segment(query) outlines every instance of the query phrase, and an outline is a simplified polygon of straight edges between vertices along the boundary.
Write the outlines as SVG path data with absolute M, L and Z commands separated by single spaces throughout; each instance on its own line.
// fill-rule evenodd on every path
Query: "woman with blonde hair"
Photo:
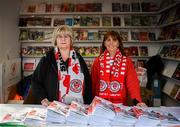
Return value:
M 70 105 L 71 101 L 76 101 L 87 104 L 91 103 L 92 99 L 91 90 L 91 81 L 89 72 L 86 64 L 82 57 L 79 53 L 74 50 L 73 45 L 73 33 L 72 29 L 68 26 L 64 25 L 60 26 L 59 26 L 54 30 L 52 40 L 53 45 L 53 49 L 48 52 L 40 61 L 36 69 L 33 74 L 32 79 L 32 93 L 35 99 L 35 103 L 42 104 L 46 106 L 52 101 L 57 100 Z

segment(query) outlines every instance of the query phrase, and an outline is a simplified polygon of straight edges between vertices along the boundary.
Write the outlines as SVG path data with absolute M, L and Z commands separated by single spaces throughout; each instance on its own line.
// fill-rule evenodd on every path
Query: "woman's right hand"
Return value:
M 42 100 L 41 103 L 42 105 L 46 107 L 50 105 L 48 104 L 52 103 L 46 98 Z

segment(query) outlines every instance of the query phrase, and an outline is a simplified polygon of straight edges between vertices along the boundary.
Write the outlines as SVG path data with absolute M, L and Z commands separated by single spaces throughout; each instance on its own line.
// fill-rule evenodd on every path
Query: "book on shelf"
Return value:
M 144 23 L 141 23 L 146 25 L 144 26 L 153 26 L 157 25 L 157 16 L 153 15 L 155 16 L 143 16 L 146 18 L 142 18 L 145 19 Z M 143 19 L 141 19 L 141 20 L 142 20 Z
M 124 47 L 124 52 L 126 56 L 131 56 L 131 52 L 129 48 L 130 47 Z
M 52 30 L 44 30 L 44 41 L 51 41 L 53 32 Z
M 71 18 L 66 18 L 65 20 L 65 24 L 69 26 L 73 26 L 73 19 Z
M 116 17 L 118 16 L 115 17 L 114 15 L 113 20 L 113 26 L 121 26 L 121 17 Z
M 140 25 L 145 26 L 150 26 L 151 24 L 150 20 L 150 16 L 139 16 L 140 21 Z
M 96 3 L 93 3 L 92 6 L 93 10 L 92 8 L 93 12 L 102 12 L 102 3 L 98 3 L 100 2 Z
M 161 47 L 160 52 L 159 54 L 163 57 L 167 57 L 170 49 L 170 45 L 165 45 Z
M 140 3 L 138 2 L 135 3 L 134 1 L 132 4 L 131 2 L 131 11 L 134 12 L 140 12 Z
M 147 32 L 139 32 L 139 40 L 142 41 L 149 41 L 149 33 Z
M 139 40 L 139 32 L 133 31 L 131 31 L 131 40 L 135 41 Z
M 79 40 L 88 40 L 88 31 L 86 30 L 80 30 L 79 33 Z
M 46 3 L 44 2 L 40 2 L 42 3 L 38 3 L 37 6 L 36 13 L 45 13 L 46 9 Z
M 129 46 L 131 56 L 138 56 L 139 55 L 138 51 L 138 47 L 136 46 L 131 46 L 130 48 Z
M 148 56 L 148 47 L 146 46 L 140 46 L 139 49 L 139 55 L 142 56 Z
M 51 13 L 53 10 L 53 5 L 50 3 L 46 3 L 46 8 L 45 12 L 47 13 Z
M 180 80 L 180 63 L 179 63 L 176 68 L 172 76 L 172 78 L 179 80 Z
M 121 37 L 122 41 L 128 41 L 129 36 L 128 35 L 128 31 L 120 31 L 119 33 Z
M 53 26 L 65 25 L 65 19 L 63 18 L 54 18 Z
M 19 36 L 19 40 L 28 40 L 28 30 L 26 29 L 21 29 L 20 32 Z
M 156 34 L 153 32 L 149 32 L 149 40 L 151 41 L 155 41 L 156 39 Z
M 102 16 L 102 26 L 111 26 L 111 16 Z
M 81 4 L 79 3 L 75 5 L 75 11 L 78 12 L 87 12 L 87 8 L 86 4 Z M 90 7 L 90 6 L 89 5 L 89 7 Z
M 137 16 L 131 16 L 131 25 L 134 26 L 141 26 L 142 24 L 142 18 L 141 17 L 136 15 Z M 143 17 L 143 19 L 144 19 L 144 18 Z
M 27 7 L 27 12 L 30 13 L 35 13 L 36 11 L 36 4 L 29 4 Z
M 131 16 L 124 16 L 124 25 L 127 26 L 131 26 L 132 25 L 132 21 Z
M 100 26 L 100 17 L 95 17 L 93 16 L 89 21 L 87 24 L 89 26 Z
M 88 30 L 88 40 L 99 40 L 99 31 L 97 30 Z
M 175 96 L 175 99 L 179 101 L 180 101 L 180 89 L 179 89 Z
M 146 60 L 140 59 L 138 59 L 137 62 L 137 67 L 144 67 L 145 66 Z
M 80 26 L 80 21 L 81 17 L 79 16 L 74 16 L 73 21 L 73 26 Z
M 160 9 L 163 9 L 170 5 L 174 3 L 174 0 L 166 0 L 166 2 L 162 1 L 160 3 Z
M 163 92 L 172 97 L 173 99 L 175 97 L 180 87 L 177 83 L 176 85 L 172 80 L 167 80 L 167 81 L 164 86 L 163 88 Z
M 23 70 L 26 71 L 34 71 L 36 67 L 36 59 L 23 59 Z
M 105 33 L 106 35 L 107 30 L 100 30 L 98 31 L 99 35 L 99 40 L 103 40 Z
M 121 3 L 112 3 L 112 12 L 121 12 Z
M 81 16 L 80 19 L 80 26 L 87 26 L 88 21 L 92 18 L 91 17 L 85 16 Z
M 130 4 L 128 3 L 122 3 L 122 12 L 130 12 Z
M 170 93 L 170 96 L 174 98 L 176 97 L 176 95 L 180 89 L 180 86 L 178 84 L 174 84 L 173 88 Z
M 178 58 L 177 54 L 180 52 L 180 46 L 175 44 L 173 45 L 171 45 L 168 55 L 170 57 L 174 58 Z
M 53 4 L 53 5 L 52 9 L 53 7 L 52 11 L 53 13 L 57 13 L 61 11 L 61 4 Z
M 142 2 L 141 4 L 142 12 L 154 12 L 159 10 L 159 5 L 157 3 L 150 1 L 152 2 Z
M 75 11 L 75 4 L 66 2 L 62 3 L 61 4 L 61 12 L 71 12 Z

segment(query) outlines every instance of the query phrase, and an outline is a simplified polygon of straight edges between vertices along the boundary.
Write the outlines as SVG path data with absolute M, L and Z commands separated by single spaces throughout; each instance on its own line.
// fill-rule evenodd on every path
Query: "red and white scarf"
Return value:
M 63 102 L 65 100 L 63 100 L 66 95 L 67 98 L 67 95 L 73 97 L 82 98 L 83 93 L 84 81 L 84 76 L 82 72 L 81 71 L 79 60 L 76 55 L 76 52 L 72 49 L 70 50 L 70 54 L 68 62 L 68 68 L 67 68 L 65 63 L 62 58 L 61 54 L 58 48 L 59 47 L 55 47 L 54 49 L 55 57 L 57 63 L 58 71 L 59 91 L 59 101 Z
M 103 54 L 99 57 L 100 65 L 100 89 L 99 96 L 106 99 L 111 101 L 115 103 L 121 103 L 123 98 L 123 93 L 124 81 L 126 69 L 126 60 L 127 62 L 126 56 L 122 56 L 121 52 L 118 50 L 117 50 L 115 55 L 113 59 L 113 61 L 114 61 L 112 65 L 110 65 L 110 54 L 106 49 Z

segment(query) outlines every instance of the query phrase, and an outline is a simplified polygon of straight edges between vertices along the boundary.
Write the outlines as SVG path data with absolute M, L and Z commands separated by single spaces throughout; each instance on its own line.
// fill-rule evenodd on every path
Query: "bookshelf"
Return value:
M 162 8 L 160 3 L 155 3 L 154 8 L 144 11 L 142 10 L 146 9 L 143 5 L 142 7 L 143 1 L 135 1 L 136 4 L 131 3 L 131 1 L 108 1 L 104 2 L 104 0 L 92 1 L 90 2 L 97 4 L 98 8 L 92 9 L 91 12 L 85 12 L 86 8 L 85 2 L 79 1 L 68 0 L 68 4 L 72 4 L 75 8 L 79 4 L 83 4 L 81 9 L 84 11 L 79 11 L 73 10 L 66 5 L 70 10 L 62 11 L 60 5 L 64 5 L 66 3 L 54 1 L 49 2 L 37 0 L 38 1 L 31 1 L 23 0 L 20 13 L 19 25 L 20 33 L 20 37 L 19 41 L 24 49 L 21 48 L 21 52 L 24 74 L 26 76 L 32 74 L 40 59 L 45 53 L 44 48 L 51 47 L 51 38 L 52 32 L 56 25 L 63 24 L 67 24 L 74 30 L 77 35 L 74 41 L 74 45 L 79 52 L 83 50 L 92 50 L 94 47 L 96 54 L 92 55 L 82 55 L 87 62 L 89 69 L 94 58 L 99 54 L 99 50 L 102 42 L 103 34 L 108 30 L 114 30 L 119 31 L 123 39 L 123 44 L 125 48 L 129 48 L 128 52 L 135 62 L 139 60 L 147 61 L 151 56 L 158 54 L 164 45 L 174 45 L 179 44 L 180 38 L 167 38 L 159 39 L 163 30 L 163 29 L 174 26 L 178 26 L 180 22 L 180 19 L 177 19 L 170 22 L 165 23 L 161 23 L 157 22 L 161 19 L 161 16 L 168 12 L 171 9 L 176 7 L 180 5 L 180 2 L 177 2 L 169 4 L 163 8 Z M 179 59 L 170 57 L 162 57 L 166 65 L 169 61 L 172 65 L 179 63 Z M 140 55 L 140 47 L 147 47 L 147 51 L 144 55 Z M 24 50 L 28 50 L 24 52 L 31 52 L 31 50 L 36 50 L 34 51 L 41 55 L 31 54 L 23 54 Z M 24 64 L 28 63 L 33 63 L 35 64 L 30 64 L 32 69 L 24 68 Z M 37 33 L 40 36 L 34 37 Z M 167 70 L 170 66 L 166 66 Z M 167 80 L 171 80 L 170 76 Z M 132 6 L 137 6 L 133 9 Z M 135 54 L 131 53 L 135 51 Z M 80 34 L 82 36 L 80 39 Z M 113 6 L 113 2 L 115 3 Z M 125 9 L 123 10 L 123 6 Z
M 124 32 L 126 34 L 123 36 L 127 36 L 123 42 L 126 47 L 137 45 L 137 54 L 130 56 L 134 59 L 147 59 L 151 56 L 154 51 L 151 51 L 149 48 L 150 45 L 147 43 L 153 43 L 154 40 L 147 40 L 143 41 L 135 40 L 131 39 L 131 31 L 135 29 L 139 29 L 134 32 L 139 32 L 142 30 L 148 33 L 151 30 L 156 28 L 155 24 L 150 23 L 150 25 L 147 24 L 145 25 L 138 24 L 138 26 L 131 24 L 127 26 L 124 21 L 125 16 L 131 16 L 130 18 L 134 16 L 141 16 L 137 18 L 140 21 L 143 17 L 147 18 L 149 17 L 144 15 L 156 16 L 157 12 L 141 12 L 143 11 L 135 12 L 112 12 L 112 4 L 111 2 L 104 4 L 100 0 L 101 6 L 101 11 L 97 12 L 55 12 L 53 11 L 49 12 L 45 12 L 46 10 L 39 12 L 32 9 L 36 8 L 40 5 L 43 9 L 45 5 L 39 2 L 34 3 L 34 2 L 26 4 L 22 4 L 22 9 L 25 5 L 25 11 L 21 9 L 20 14 L 20 20 L 19 24 L 20 34 L 20 38 L 19 42 L 20 42 L 22 46 L 21 53 L 23 61 L 23 64 L 29 61 L 30 62 L 35 61 L 33 62 L 38 62 L 40 58 L 44 55 L 43 49 L 51 46 L 51 38 L 52 32 L 58 23 L 64 20 L 65 24 L 67 23 L 77 34 L 77 39 L 75 39 L 75 46 L 80 53 L 82 50 L 89 51 L 88 47 L 92 47 L 92 48 L 96 49 L 97 54 L 93 55 L 85 55 L 81 54 L 84 58 L 91 61 L 98 56 L 99 52 L 96 47 L 100 48 L 104 32 L 108 30 L 115 30 Z M 139 55 L 139 47 L 147 45 L 147 50 L 152 53 L 146 52 L 149 53 L 144 55 Z M 119 17 L 119 24 L 114 24 L 114 17 Z M 29 52 L 33 52 L 30 50 L 34 50 L 40 54 L 39 56 L 35 53 L 29 54 Z M 76 21 L 79 22 L 79 20 L 83 20 L 84 25 L 80 22 L 79 24 L 72 23 Z M 51 3 L 52 6 L 59 4 L 63 4 L 64 3 L 59 3 Z M 94 20 L 92 22 L 85 21 L 88 19 Z M 90 34 L 96 34 L 91 37 L 87 36 Z M 36 33 L 40 37 L 33 37 Z M 81 38 L 79 38 L 80 35 L 85 35 Z M 50 3 L 45 3 L 47 7 Z M 154 50 L 156 46 L 157 46 L 154 42 Z M 27 72 L 33 72 L 34 67 L 33 65 L 33 70 Z M 39 19 L 43 23 L 38 22 Z M 102 22 L 106 20 L 109 22 Z M 27 9 L 31 8 L 30 11 Z M 37 65 L 37 63 L 34 64 Z

